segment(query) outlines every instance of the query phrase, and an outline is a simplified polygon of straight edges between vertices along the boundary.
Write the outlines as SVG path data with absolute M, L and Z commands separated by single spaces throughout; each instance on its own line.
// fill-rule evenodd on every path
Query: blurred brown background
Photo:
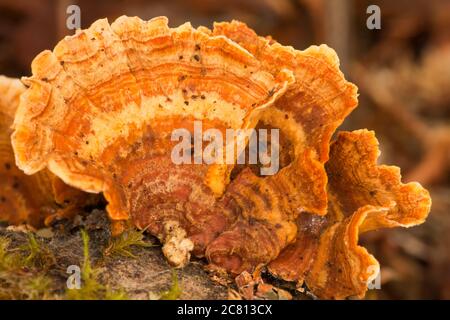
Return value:
M 416 180 L 431 190 L 433 202 L 432 213 L 424 225 L 408 230 L 390 230 L 374 232 L 363 236 L 362 242 L 381 263 L 382 290 L 370 290 L 366 298 L 381 299 L 450 299 L 450 0 L 400 0 L 396 1 L 336 0 L 177 0 L 173 1 L 129 0 L 77 0 L 0 0 L 0 74 L 17 77 L 30 74 L 30 61 L 43 49 L 51 49 L 64 35 L 74 33 L 66 28 L 66 7 L 76 3 L 81 9 L 81 24 L 83 29 L 99 18 L 108 17 L 111 21 L 123 14 L 149 19 L 161 15 L 168 16 L 172 27 L 189 20 L 195 26 L 204 25 L 210 27 L 214 21 L 237 19 L 246 22 L 261 35 L 271 35 L 280 42 L 302 50 L 312 44 L 326 43 L 337 50 L 346 77 L 358 85 L 360 93 L 360 107 L 344 122 L 343 129 L 350 130 L 364 127 L 375 130 L 380 141 L 382 154 L 379 162 L 400 165 L 405 181 Z M 369 30 L 366 26 L 367 6 L 377 4 L 381 10 L 381 30 Z

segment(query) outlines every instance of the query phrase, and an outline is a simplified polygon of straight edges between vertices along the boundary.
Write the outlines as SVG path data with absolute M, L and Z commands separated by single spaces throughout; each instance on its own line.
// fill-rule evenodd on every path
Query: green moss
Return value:
M 56 260 L 52 252 L 48 248 L 47 246 L 37 241 L 33 233 L 28 233 L 28 239 L 27 244 L 20 247 L 21 251 L 26 252 L 27 254 L 23 261 L 23 264 L 28 267 L 32 267 L 40 269 L 47 269 L 55 264 Z
M 41 274 L 25 273 L 18 271 L 7 272 L 0 272 L 0 300 L 33 300 L 54 299 L 57 297 L 53 293 L 52 283 L 51 279 Z
M 43 299 L 53 299 L 56 297 L 52 293 L 53 282 L 50 278 L 42 274 L 30 278 L 26 286 L 26 290 L 29 294 L 30 299 L 36 300 L 38 299 L 42 300 Z
M 146 230 L 139 231 L 135 229 L 129 229 L 121 234 L 120 236 L 111 239 L 109 246 L 105 249 L 104 254 L 106 256 L 121 256 L 133 258 L 137 258 L 131 251 L 133 247 L 149 247 L 153 246 L 153 245 L 144 241 L 144 231 Z
M 71 300 L 120 300 L 127 299 L 126 293 L 123 290 L 113 291 L 109 287 L 102 284 L 98 281 L 98 277 L 100 270 L 91 266 L 89 250 L 89 235 L 85 230 L 81 230 L 81 234 L 83 242 L 83 264 L 81 270 L 81 279 L 82 281 L 80 289 L 67 289 L 65 297 Z
M 21 268 L 23 259 L 17 250 L 13 253 L 10 249 L 11 240 L 4 236 L 0 236 L 0 271 L 2 272 L 14 270 Z
M 83 269 L 82 274 L 86 281 L 95 277 L 95 275 L 91 266 L 90 260 L 89 245 L 89 237 L 88 233 L 84 230 L 81 230 L 81 234 L 83 243 Z
M 39 270 L 35 269 L 31 270 L 30 267 L 35 267 L 34 263 L 35 259 L 26 259 L 30 256 L 25 257 L 21 248 L 11 248 L 11 242 L 9 238 L 5 237 L 0 237 L 0 299 L 18 299 L 22 300 L 37 299 L 44 299 L 55 298 L 55 296 L 51 297 L 52 287 L 52 280 Z M 35 240 L 32 246 L 39 246 Z
M 170 289 L 160 294 L 160 300 L 176 300 L 181 296 L 182 292 L 182 288 L 180 287 L 177 273 L 175 269 L 172 269 L 172 284 Z

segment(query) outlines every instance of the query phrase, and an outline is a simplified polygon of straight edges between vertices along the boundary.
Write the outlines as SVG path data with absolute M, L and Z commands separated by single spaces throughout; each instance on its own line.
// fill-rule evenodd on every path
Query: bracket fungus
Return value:
M 334 51 L 325 45 L 316 46 L 300 51 L 259 36 L 244 24 L 236 21 L 215 24 L 213 31 L 204 27 L 194 28 L 188 23 L 171 29 L 165 16 L 143 21 L 139 18 L 122 16 L 110 25 L 105 18 L 94 22 L 90 27 L 60 41 L 52 51 L 47 50 L 38 55 L 32 63 L 32 76 L 22 80 L 29 87 L 23 94 L 14 122 L 12 140 L 18 167 L 28 174 L 35 174 L 46 168 L 69 185 L 90 193 L 103 193 L 108 203 L 107 209 L 115 235 L 132 223 L 158 237 L 163 244 L 163 252 L 171 264 L 180 267 L 187 263 L 191 254 L 208 259 L 211 268 L 235 275 L 267 265 L 272 274 L 286 280 L 304 282 L 319 297 L 329 298 L 362 297 L 367 289 L 367 283 L 378 272 L 378 263 L 366 250 L 357 244 L 359 233 L 383 227 L 412 226 L 423 222 L 429 212 L 431 201 L 427 192 L 417 184 L 401 184 L 397 168 L 376 165 L 377 141 L 370 131 L 341 132 L 330 147 L 332 135 L 345 118 L 357 106 L 357 88 L 345 79 L 339 68 L 339 60 Z M 251 164 L 238 164 L 234 154 L 232 163 L 175 163 L 171 155 L 174 149 L 173 130 L 182 128 L 193 134 L 197 121 L 206 129 L 215 129 L 224 135 L 227 129 L 277 128 L 280 132 L 279 156 L 281 168 L 275 175 L 259 176 Z M 234 147 L 242 137 L 236 136 L 227 143 Z M 199 148 L 204 151 L 208 143 Z
M 16 165 L 10 137 L 12 133 L 11 127 L 16 110 L 19 104 L 20 96 L 26 89 L 20 80 L 0 76 L 0 220 L 13 224 L 26 223 L 35 227 L 39 227 L 43 225 L 45 219 L 49 220 L 53 218 L 69 216 L 74 213 L 77 207 L 83 203 L 85 204 L 88 198 L 84 192 L 77 190 L 66 185 L 48 170 L 43 170 L 31 176 L 24 174 Z

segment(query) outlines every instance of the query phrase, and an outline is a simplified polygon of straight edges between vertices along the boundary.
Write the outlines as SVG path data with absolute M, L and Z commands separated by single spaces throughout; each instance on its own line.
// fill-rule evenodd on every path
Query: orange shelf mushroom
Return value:
M 402 184 L 398 167 L 381 165 L 376 163 L 379 154 L 378 143 L 373 132 L 364 130 L 350 132 L 339 132 L 337 139 L 331 144 L 330 158 L 326 165 L 326 170 L 329 178 L 328 191 L 328 214 L 321 218 L 308 214 L 296 220 L 300 230 L 296 241 L 285 249 L 277 258 L 269 264 L 269 269 L 272 274 L 289 281 L 305 282 L 316 295 L 326 298 L 344 298 L 352 296 L 363 297 L 367 289 L 367 284 L 375 278 L 379 271 L 379 263 L 366 250 L 358 245 L 358 234 L 381 228 L 409 227 L 423 223 L 430 210 L 431 200 L 428 192 L 417 183 Z
M 429 194 L 417 184 L 402 185 L 397 169 L 376 165 L 377 145 L 374 135 L 366 131 L 341 133 L 330 149 L 331 137 L 336 129 L 357 105 L 357 87 L 346 81 L 340 70 L 338 58 L 333 50 L 324 45 L 299 51 L 258 35 L 241 22 L 217 23 L 212 31 L 204 27 L 194 28 L 188 23 L 171 29 L 165 16 L 148 21 L 122 16 L 110 25 L 106 19 L 98 20 L 89 28 L 64 39 L 51 51 L 41 52 L 32 63 L 32 76 L 23 80 L 29 88 L 24 93 L 15 118 L 12 140 L 18 166 L 29 175 L 47 168 L 69 185 L 91 193 L 103 193 L 108 202 L 107 211 L 113 223 L 113 232 L 118 233 L 130 223 L 157 236 L 163 244 L 163 252 L 171 264 L 181 267 L 188 262 L 191 254 L 206 256 L 212 268 L 235 275 L 267 265 L 273 274 L 290 281 L 305 281 L 314 293 L 323 298 L 339 298 L 364 295 L 368 281 L 376 275 L 378 262 L 357 244 L 359 233 L 382 227 L 411 226 L 423 222 L 430 210 Z M 255 164 L 237 164 L 237 155 L 231 163 L 176 163 L 171 155 L 177 143 L 173 139 L 173 130 L 183 128 L 193 136 L 199 120 L 203 129 L 216 129 L 225 136 L 228 129 L 277 128 L 280 132 L 280 170 L 272 176 L 260 176 L 255 170 Z M 234 147 L 242 139 L 235 136 L 225 143 Z M 195 160 L 196 141 L 192 145 Z
M 15 164 L 15 159 L 10 137 L 12 133 L 11 127 L 21 94 L 25 91 L 25 87 L 19 80 L 0 76 L 0 220 L 13 224 L 26 223 L 35 227 L 42 227 L 45 219 L 67 216 L 75 212 L 76 208 L 87 199 L 85 193 L 67 186 L 58 178 L 47 170 L 43 170 L 31 176 L 24 174 Z
M 332 134 L 345 118 L 357 105 L 357 87 L 345 80 L 338 67 L 339 61 L 334 51 L 325 45 L 319 47 L 313 46 L 304 51 L 295 50 L 291 47 L 283 46 L 268 38 L 260 37 L 243 23 L 234 21 L 230 23 L 215 23 L 212 35 L 223 35 L 238 43 L 254 55 L 262 64 L 265 69 L 275 75 L 285 68 L 292 70 L 295 76 L 295 82 L 270 108 L 264 109 L 259 125 L 280 128 L 280 133 L 288 142 L 280 152 L 281 155 L 289 153 L 290 162 L 275 175 L 267 177 L 258 177 L 249 170 L 244 169 L 229 187 L 229 196 L 246 209 L 242 214 L 246 219 L 235 224 L 235 226 L 219 237 L 208 247 L 207 254 L 210 260 L 219 265 L 227 264 L 227 269 L 237 273 L 260 264 L 265 264 L 276 258 L 284 247 L 295 239 L 297 233 L 296 218 L 302 211 L 323 215 L 327 214 L 327 176 L 323 165 L 328 159 L 329 144 Z
M 61 41 L 53 51 L 43 51 L 32 63 L 33 76 L 23 81 L 31 87 L 25 92 L 14 123 L 13 144 L 19 166 L 30 175 L 46 167 L 68 184 L 89 192 L 102 192 L 108 201 L 108 213 L 114 223 L 114 230 L 122 228 L 123 221 L 131 219 L 139 228 L 146 228 L 167 244 L 163 250 L 173 264 L 182 265 L 187 262 L 193 242 L 185 240 L 185 233 L 196 236 L 196 252 L 201 251 L 216 233 L 222 231 L 229 223 L 223 209 L 210 206 L 225 188 L 232 165 L 176 165 L 170 156 L 176 143 L 171 140 L 173 128 L 185 128 L 193 133 L 195 121 L 201 121 L 203 129 L 212 128 L 220 130 L 253 128 L 259 118 L 260 112 L 286 91 L 294 76 L 286 69 L 275 77 L 263 69 L 259 61 L 243 48 L 225 37 L 213 37 L 193 28 L 187 23 L 177 28 L 169 28 L 167 19 L 162 17 L 145 22 L 137 18 L 121 17 L 110 26 L 106 19 L 96 21 L 91 27 Z

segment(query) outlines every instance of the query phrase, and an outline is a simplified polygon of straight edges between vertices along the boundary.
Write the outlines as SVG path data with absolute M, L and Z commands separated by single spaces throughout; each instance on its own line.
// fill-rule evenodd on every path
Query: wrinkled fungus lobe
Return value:
M 16 110 L 19 104 L 20 95 L 26 90 L 20 80 L 0 76 L 0 221 L 5 221 L 11 224 L 27 223 L 35 227 L 42 227 L 45 218 L 68 216 L 75 212 L 78 206 L 89 198 L 82 192 L 66 185 L 48 170 L 43 170 L 31 176 L 24 174 L 16 165 L 10 137 L 12 132 L 11 128 Z
M 171 29 L 165 16 L 146 21 L 123 16 L 110 25 L 106 19 L 98 20 L 89 28 L 64 39 L 51 51 L 41 52 L 32 63 L 32 76 L 23 80 L 29 88 L 24 93 L 15 118 L 12 140 L 18 166 L 29 175 L 46 168 L 70 185 L 91 193 L 103 193 L 108 202 L 107 211 L 113 223 L 113 232 L 118 233 L 130 223 L 155 235 L 162 241 L 164 254 L 172 265 L 181 266 L 187 263 L 191 253 L 208 258 L 211 268 L 235 275 L 266 265 L 273 275 L 289 281 L 305 282 L 313 293 L 322 298 L 362 297 L 367 289 L 367 283 L 377 275 L 379 264 L 357 241 L 360 233 L 383 227 L 412 226 L 423 222 L 429 212 L 431 201 L 426 190 L 416 183 L 402 185 L 397 167 L 377 166 L 378 146 L 373 133 L 365 130 L 340 133 L 335 142 L 331 143 L 332 134 L 357 104 L 357 87 L 345 80 L 339 69 L 339 61 L 334 51 L 325 45 L 316 46 L 300 51 L 259 36 L 244 24 L 236 21 L 215 24 L 213 31 L 203 27 L 195 29 L 188 23 Z M 201 121 L 203 129 L 214 128 L 224 133 L 227 129 L 276 128 L 280 130 L 280 170 L 272 176 L 260 176 L 251 164 L 175 164 L 170 155 L 176 143 L 170 138 L 174 129 L 184 128 L 193 133 L 195 121 Z

